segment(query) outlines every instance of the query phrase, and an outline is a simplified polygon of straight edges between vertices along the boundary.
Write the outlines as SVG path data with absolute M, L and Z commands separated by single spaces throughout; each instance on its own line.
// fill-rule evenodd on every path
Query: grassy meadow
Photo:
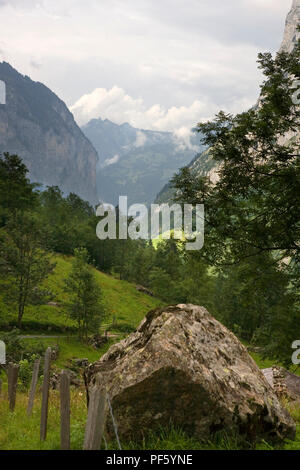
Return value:
M 41 443 L 39 436 L 41 397 L 39 392 L 36 397 L 33 412 L 31 417 L 27 417 L 26 412 L 28 393 L 18 393 L 15 411 L 11 413 L 8 408 L 7 389 L 5 385 L 0 398 L 0 450 L 58 450 L 60 446 L 60 437 L 59 392 L 51 389 L 49 404 L 48 431 L 46 441 Z M 171 429 L 162 429 L 161 432 L 151 433 L 141 442 L 121 442 L 123 450 L 238 450 L 247 448 L 247 443 L 241 443 L 238 438 L 230 438 L 225 435 L 220 435 L 213 441 L 201 442 L 194 438 L 188 437 L 181 429 L 169 428 Z M 85 393 L 84 389 L 71 389 L 71 450 L 82 450 L 87 413 Z M 275 450 L 279 449 L 290 450 L 300 450 L 300 409 L 299 405 L 289 409 L 297 424 L 297 433 L 295 441 L 286 441 L 275 449 L 270 443 L 262 442 L 257 444 L 255 450 Z M 116 442 L 108 442 L 108 449 L 114 450 L 118 449 Z
M 106 317 L 101 329 L 102 331 L 108 327 L 112 336 L 99 350 L 78 340 L 74 321 L 69 318 L 63 306 L 68 297 L 63 288 L 63 281 L 70 271 L 72 258 L 65 256 L 52 256 L 57 266 L 45 283 L 45 287 L 52 292 L 54 305 L 28 306 L 24 317 L 24 331 L 22 331 L 22 342 L 33 349 L 37 344 L 42 345 L 44 350 L 49 346 L 59 346 L 59 354 L 56 360 L 52 362 L 53 369 L 67 367 L 68 360 L 74 358 L 86 358 L 91 362 L 95 361 L 105 353 L 111 345 L 126 336 L 126 330 L 135 328 L 149 310 L 163 304 L 160 300 L 138 292 L 133 284 L 116 279 L 95 269 L 95 275 L 101 289 L 106 313 Z M 27 417 L 26 412 L 28 397 L 28 392 L 19 387 L 15 411 L 10 413 L 8 406 L 6 375 L 2 373 L 3 386 L 0 398 L 0 450 L 54 450 L 60 448 L 59 409 L 59 392 L 55 390 L 50 391 L 48 430 L 46 442 L 40 442 L 39 434 L 41 399 L 41 378 L 39 382 L 32 417 Z M 222 435 L 213 442 L 201 442 L 187 436 L 182 430 L 171 428 L 147 435 L 143 442 L 122 442 L 123 448 L 130 450 L 137 449 L 170 450 L 239 449 L 243 447 L 239 441 Z M 82 449 L 87 412 L 85 390 L 81 387 L 71 389 L 71 449 Z M 15 314 L 12 307 L 9 308 L 0 295 L 0 325 L 5 328 L 14 326 Z M 282 449 L 300 449 L 300 407 L 295 407 L 290 410 L 297 423 L 297 441 L 283 443 Z M 273 361 L 264 359 L 257 353 L 250 353 L 261 368 L 273 365 Z M 264 450 L 273 448 L 270 444 L 262 442 L 256 448 Z M 108 442 L 108 449 L 117 449 L 116 442 Z

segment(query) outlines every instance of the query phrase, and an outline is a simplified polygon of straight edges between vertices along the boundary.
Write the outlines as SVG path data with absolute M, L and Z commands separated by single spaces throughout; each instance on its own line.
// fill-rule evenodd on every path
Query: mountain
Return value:
M 92 120 L 81 129 L 93 144 L 99 155 L 99 160 L 97 176 L 98 194 L 103 201 L 116 205 L 118 201 L 119 195 L 128 195 L 128 204 L 139 203 L 152 204 L 158 192 L 169 180 L 176 171 L 190 162 L 194 155 L 202 149 L 199 142 L 199 136 L 193 135 L 184 141 L 178 138 L 171 132 L 159 132 L 134 128 L 127 123 L 120 125 L 100 118 Z
M 293 0 L 292 7 L 287 16 L 283 40 L 280 48 L 280 52 L 283 51 L 291 52 L 300 34 L 297 30 L 297 28 L 300 24 L 300 0 Z M 218 168 L 216 163 L 211 157 L 209 149 L 205 149 L 204 151 L 193 159 L 188 166 L 192 170 L 197 174 L 204 176 L 208 176 L 213 182 L 217 180 L 218 176 Z M 163 203 L 171 201 L 174 194 L 174 192 L 169 181 L 158 194 L 155 203 Z M 295 134 L 286 136 L 286 140 L 295 136 Z M 259 99 L 257 103 L 255 106 L 259 106 Z
M 284 37 L 281 46 L 280 51 L 284 51 L 291 52 L 293 49 L 296 42 L 299 37 L 299 33 L 296 28 L 300 25 L 300 0 L 293 0 L 292 7 L 287 17 L 285 26 Z
M 6 104 L 0 104 L 0 153 L 7 152 L 18 154 L 29 169 L 30 179 L 43 185 L 57 185 L 66 193 L 73 192 L 92 203 L 96 203 L 97 199 L 96 180 L 96 167 L 98 159 L 96 151 L 77 125 L 71 113 L 66 106 L 51 90 L 41 83 L 32 81 L 29 77 L 20 74 L 6 62 L 1 62 L 0 67 L 0 81 L 4 82 L 6 87 Z M 4 103 L 3 96 L 0 103 Z

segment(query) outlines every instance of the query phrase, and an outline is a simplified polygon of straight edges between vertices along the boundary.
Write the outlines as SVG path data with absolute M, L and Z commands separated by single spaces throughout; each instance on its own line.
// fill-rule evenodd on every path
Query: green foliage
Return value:
M 22 352 L 22 346 L 21 341 L 19 337 L 20 331 L 14 328 L 9 332 L 0 332 L 0 340 L 1 340 L 5 343 L 6 347 L 6 359 L 7 363 L 10 362 L 18 362 L 21 356 Z
M 178 201 L 193 204 L 205 203 L 205 244 L 200 256 L 217 269 L 211 312 L 232 329 L 237 328 L 245 339 L 255 341 L 264 346 L 266 355 L 290 365 L 291 357 L 291 345 L 300 326 L 299 287 L 300 192 L 299 127 L 300 110 L 293 100 L 295 80 L 300 78 L 300 40 L 291 53 L 281 52 L 273 59 L 271 54 L 259 54 L 259 64 L 266 78 L 261 88 L 261 97 L 258 105 L 246 112 L 233 116 L 220 112 L 213 121 L 198 125 L 198 129 L 203 136 L 203 144 L 210 146 L 209 153 L 211 158 L 218 163 L 218 180 L 214 185 L 205 177 L 201 177 L 190 168 L 184 168 L 173 179 Z
M 36 357 L 37 356 L 33 355 L 30 360 L 26 359 L 23 359 L 19 361 L 19 381 L 20 381 L 22 385 L 22 389 L 26 391 L 28 389 L 31 382 L 33 367 L 33 362 Z
M 108 324 L 107 330 L 110 331 L 115 331 L 117 332 L 130 334 L 136 330 L 131 324 L 123 323 L 113 323 L 109 325 Z
M 35 216 L 29 213 L 21 212 L 17 212 L 15 215 L 0 232 L 0 267 L 2 276 L 6 277 L 1 286 L 7 301 L 17 306 L 18 316 L 18 328 L 22 328 L 22 319 L 24 314 L 25 308 L 28 304 L 43 303 L 45 298 L 49 297 L 49 293 L 40 288 L 40 283 L 53 271 L 54 266 L 46 252 L 42 249 L 41 238 L 41 230 L 40 225 Z
M 206 207 L 207 253 L 213 262 L 234 262 L 269 251 L 282 258 L 290 257 L 295 260 L 299 259 L 300 217 L 300 194 L 299 190 L 300 172 L 299 149 L 299 129 L 300 109 L 293 101 L 295 79 L 300 79 L 300 67 L 299 63 L 300 41 L 291 54 L 281 52 L 274 60 L 270 54 L 259 54 L 259 64 L 266 78 L 261 88 L 261 98 L 258 106 L 234 117 L 221 111 L 214 121 L 198 125 L 198 130 L 204 135 L 203 142 L 211 147 L 210 152 L 214 160 L 219 163 L 219 180 L 214 186 L 203 178 L 196 178 L 190 170 L 186 169 L 174 178 L 175 185 L 180 192 L 179 197 L 184 202 L 204 202 Z
M 67 310 L 72 318 L 77 322 L 79 338 L 87 340 L 88 332 L 98 331 L 100 325 L 104 317 L 104 309 L 101 300 L 101 291 L 97 283 L 91 267 L 88 263 L 88 253 L 86 249 L 75 249 L 75 257 L 73 261 L 71 273 L 65 281 L 65 289 L 69 296 L 69 300 L 66 306 Z
M 59 391 L 51 391 L 50 395 L 47 439 L 44 443 L 39 440 L 40 406 L 41 399 L 39 394 L 36 398 L 32 416 L 27 419 L 26 412 L 28 400 L 28 394 L 18 393 L 14 413 L 9 412 L 7 400 L 0 398 L 0 418 L 1 422 L 0 433 L 0 450 L 58 450 L 60 446 L 59 412 Z M 223 433 L 213 440 L 202 442 L 188 435 L 181 429 L 171 426 L 154 433 L 150 431 L 142 442 L 121 442 L 123 450 L 241 450 L 247 448 L 247 443 L 241 441 L 240 436 L 229 436 Z M 78 450 L 82 449 L 87 412 L 84 390 L 71 390 L 71 450 Z M 296 441 L 286 441 L 279 447 L 284 450 L 300 450 L 300 419 L 299 405 L 288 406 L 291 413 L 297 424 Z M 279 450 L 263 440 L 256 445 L 256 450 Z M 109 450 L 118 450 L 117 443 L 111 440 L 108 445 Z
M 2 219 L 2 224 L 6 222 L 7 219 L 14 215 L 17 210 L 27 210 L 33 207 L 37 200 L 37 194 L 34 190 L 37 185 L 30 183 L 29 179 L 27 176 L 28 170 L 17 155 L 11 155 L 8 153 L 4 153 L 0 158 L 0 215 Z
M 0 339 L 5 343 L 6 347 L 6 363 L 10 362 L 19 363 L 21 359 L 28 360 L 29 362 L 34 361 L 37 356 L 41 356 L 44 354 L 45 350 L 44 346 L 42 342 L 38 340 L 33 344 L 28 343 L 26 340 L 20 337 L 20 331 L 14 327 L 11 331 L 7 332 L 0 332 Z

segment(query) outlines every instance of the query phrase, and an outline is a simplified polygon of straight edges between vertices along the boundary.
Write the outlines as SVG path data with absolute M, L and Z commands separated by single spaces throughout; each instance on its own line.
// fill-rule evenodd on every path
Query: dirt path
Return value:
M 78 337 L 75 335 L 19 335 L 19 338 L 22 339 L 50 339 L 67 338 Z M 111 334 L 109 333 L 107 334 L 108 338 L 114 338 L 120 336 L 116 334 Z

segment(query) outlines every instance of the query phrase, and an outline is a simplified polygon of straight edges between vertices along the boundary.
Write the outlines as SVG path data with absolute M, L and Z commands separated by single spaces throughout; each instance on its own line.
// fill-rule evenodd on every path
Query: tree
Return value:
M 65 280 L 65 290 L 69 295 L 69 301 L 65 304 L 71 318 L 77 321 L 79 338 L 87 341 L 88 333 L 93 331 L 98 332 L 99 327 L 104 316 L 104 309 L 101 300 L 101 290 L 99 284 L 97 283 L 93 269 L 88 263 L 89 258 L 86 248 L 75 249 L 75 257 L 72 264 L 72 269 L 69 275 Z
M 213 121 L 198 125 L 198 130 L 204 136 L 202 142 L 209 147 L 210 156 L 218 166 L 218 181 L 214 184 L 206 177 L 201 177 L 189 168 L 182 169 L 173 179 L 173 184 L 177 190 L 177 200 L 192 204 L 205 203 L 205 242 L 201 254 L 195 253 L 194 257 L 202 257 L 219 269 L 215 298 L 215 311 L 222 309 L 219 316 L 232 329 L 237 328 L 248 341 L 255 338 L 264 348 L 266 354 L 288 363 L 291 357 L 291 345 L 300 326 L 299 297 L 296 286 L 299 281 L 300 242 L 300 131 L 300 107 L 295 97 L 300 92 L 294 89 L 300 78 L 300 40 L 291 53 L 281 52 L 273 59 L 271 54 L 260 54 L 258 62 L 265 76 L 261 89 L 261 96 L 257 105 L 248 111 L 234 116 L 220 112 Z
M 27 176 L 28 170 L 17 155 L 11 155 L 8 153 L 4 153 L 0 158 L 0 197 L 1 215 L 4 222 L 10 216 L 14 215 L 17 210 L 25 210 L 30 209 L 36 205 L 38 193 L 34 191 L 37 185 L 30 182 Z
M 300 107 L 294 99 L 296 80 L 300 80 L 300 41 L 292 53 L 281 52 L 273 59 L 271 54 L 259 54 L 259 64 L 266 78 L 261 88 L 260 102 L 256 107 L 234 117 L 223 112 L 219 113 L 214 121 L 198 125 L 198 131 L 204 135 L 203 143 L 210 146 L 210 154 L 219 166 L 219 181 L 214 185 L 205 178 L 199 178 L 188 169 L 184 169 L 174 178 L 173 183 L 179 191 L 179 199 L 184 202 L 197 203 L 204 202 L 206 214 L 206 252 L 213 263 L 234 262 L 269 251 L 281 259 L 290 258 L 299 261 L 300 247 L 300 164 L 299 153 L 300 135 L 299 131 L 300 115 Z
M 56 265 L 50 261 L 49 255 L 42 248 L 42 228 L 34 215 L 26 212 L 16 212 L 14 218 L 8 222 L 6 226 L 0 230 L 0 268 L 3 278 L 1 287 L 7 300 L 11 303 L 17 305 L 18 313 L 18 328 L 22 328 L 22 319 L 24 315 L 25 307 L 29 304 L 34 304 L 43 302 L 47 297 L 48 293 L 42 287 L 42 283 L 53 270 Z

